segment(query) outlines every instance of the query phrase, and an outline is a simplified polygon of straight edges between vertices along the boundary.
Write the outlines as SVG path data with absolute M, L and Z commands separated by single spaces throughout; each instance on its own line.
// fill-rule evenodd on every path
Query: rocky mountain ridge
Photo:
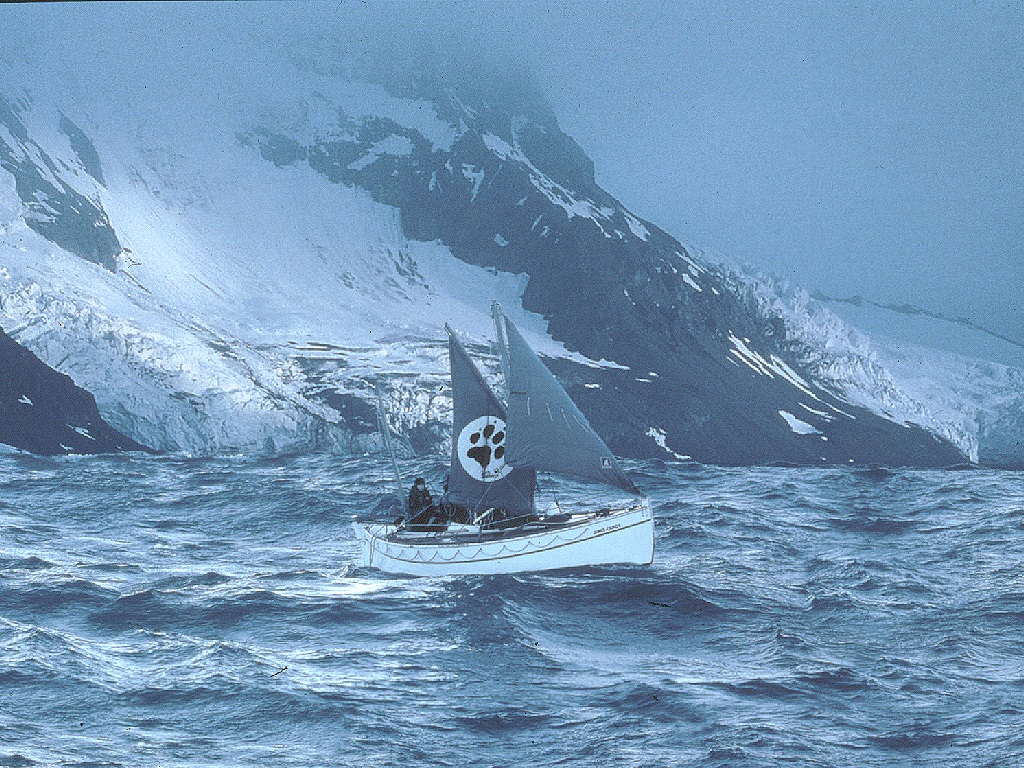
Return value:
M 414 130 L 372 117 L 362 120 L 341 113 L 337 129 L 304 144 L 284 133 L 261 131 L 246 136 L 266 160 L 282 166 L 303 162 L 331 181 L 366 189 L 379 201 L 400 208 L 405 236 L 415 240 L 439 240 L 458 258 L 478 266 L 530 276 L 522 297 L 522 307 L 545 317 L 551 337 L 592 360 L 614 360 L 618 366 L 598 370 L 552 361 L 576 400 L 617 452 L 628 456 L 679 455 L 716 463 L 811 462 L 954 463 L 964 456 L 914 424 L 896 424 L 801 376 L 801 349 L 787 335 L 782 319 L 764 315 L 732 273 L 700 260 L 664 231 L 636 217 L 595 183 L 592 162 L 558 125 L 539 99 L 511 98 L 502 101 L 535 110 L 531 115 L 493 108 L 487 100 L 471 107 L 456 91 L 433 91 L 437 114 L 461 130 L 449 147 L 438 147 Z
M 101 410 L 119 428 L 156 448 L 197 453 L 365 449 L 374 445 L 373 390 L 383 385 L 394 425 L 418 450 L 443 450 L 450 404 L 444 385 L 443 321 L 452 321 L 486 357 L 487 307 L 497 297 L 615 451 L 627 457 L 685 457 L 712 463 L 865 463 L 938 466 L 964 461 L 965 450 L 913 411 L 894 412 L 876 397 L 858 397 L 815 374 L 812 351 L 736 272 L 713 262 L 629 211 L 595 182 L 592 161 L 560 128 L 542 97 L 520 84 L 449 86 L 427 78 L 400 85 L 353 81 L 299 67 L 289 105 L 260 105 L 250 97 L 243 112 L 211 108 L 202 133 L 193 120 L 155 122 L 143 111 L 117 113 L 119 132 L 108 128 L 114 107 L 95 94 L 72 116 L 66 106 L 8 98 L 0 115 L 0 164 L 3 168 L 0 315 L 23 329 L 17 340 L 94 391 Z

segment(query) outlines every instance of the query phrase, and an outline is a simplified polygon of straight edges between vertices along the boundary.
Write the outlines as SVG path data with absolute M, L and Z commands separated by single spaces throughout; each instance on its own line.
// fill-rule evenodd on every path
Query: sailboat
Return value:
M 451 328 L 447 324 L 453 400 L 453 439 L 446 493 L 437 505 L 403 520 L 387 523 L 354 522 L 364 566 L 392 573 L 422 576 L 517 573 L 606 564 L 651 564 L 654 550 L 653 519 L 648 500 L 641 494 L 562 387 L 495 302 L 492 311 L 508 394 L 507 409 L 493 392 Z M 538 471 L 603 485 L 608 502 L 567 509 L 561 504 L 542 512 L 535 503 Z

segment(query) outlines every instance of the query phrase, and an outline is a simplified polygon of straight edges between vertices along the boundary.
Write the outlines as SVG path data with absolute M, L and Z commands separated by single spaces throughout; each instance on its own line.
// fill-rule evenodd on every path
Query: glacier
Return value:
M 765 313 L 781 318 L 798 355 L 814 378 L 842 395 L 844 399 L 901 424 L 919 424 L 957 445 L 971 462 L 1000 467 L 1018 468 L 1024 465 L 1024 349 L 1009 341 L 947 319 L 896 311 L 861 301 L 842 301 L 812 298 L 806 290 L 757 271 L 751 264 L 740 270 L 727 259 L 718 254 L 707 257 L 717 261 Z

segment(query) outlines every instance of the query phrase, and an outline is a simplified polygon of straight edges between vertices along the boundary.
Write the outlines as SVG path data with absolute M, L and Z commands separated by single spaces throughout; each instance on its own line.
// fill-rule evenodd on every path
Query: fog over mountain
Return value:
M 859 3 L 855 4 L 699 2 L 605 6 L 586 14 L 568 10 L 552 27 L 559 53 L 551 57 L 545 83 L 564 127 L 595 159 L 599 181 L 616 190 L 627 204 L 673 233 L 833 296 L 856 295 L 963 316 L 1024 343 L 1024 310 L 1016 296 L 1024 283 L 1024 89 L 1024 8 L 1020 3 Z
M 1024 342 L 1024 318 L 1015 294 L 1024 283 L 1021 211 L 1024 205 L 1024 9 L 1016 3 L 860 3 L 850 7 L 799 3 L 696 2 L 692 3 L 527 2 L 506 6 L 486 2 L 350 2 L 208 7 L 30 8 L 5 11 L 7 56 L 36 43 L 64 76 L 75 62 L 99 63 L 128 74 L 151 68 L 164 86 L 188 88 L 188 79 L 252 71 L 254 77 L 274 78 L 273 67 L 264 66 L 290 42 L 390 62 L 424 56 L 458 66 L 470 59 L 528 73 L 541 85 L 566 131 L 594 158 L 598 181 L 637 212 L 677 236 L 778 274 L 812 290 L 952 313 Z
M 477 4 L 263 4 L 233 5 L 41 5 L 9 11 L 0 76 L 0 322 L 15 340 L 95 395 L 100 414 L 115 428 L 153 449 L 198 453 L 363 450 L 374 441 L 373 387 L 384 384 L 392 423 L 412 448 L 433 451 L 447 439 L 442 322 L 450 319 L 495 373 L 486 341 L 489 300 L 498 298 L 618 453 L 729 463 L 848 461 L 940 465 L 970 459 L 1014 466 L 1021 461 L 1020 381 L 1011 329 L 989 313 L 1003 347 L 980 362 L 964 359 L 987 324 L 962 323 L 955 343 L 938 344 L 946 358 L 926 349 L 948 323 L 911 281 L 882 276 L 868 253 L 824 249 L 821 232 L 835 239 L 863 212 L 850 192 L 816 204 L 799 197 L 836 179 L 806 161 L 817 156 L 862 177 L 863 152 L 834 153 L 828 143 L 864 127 L 838 118 L 863 112 L 847 105 L 854 80 L 868 97 L 867 80 L 825 74 L 836 60 L 830 47 L 804 65 L 796 32 L 823 23 L 814 13 L 787 25 L 784 12 L 690 8 L 682 16 L 661 9 L 531 5 L 503 11 Z M 802 285 L 842 298 L 855 289 L 870 300 L 854 305 L 874 337 L 879 319 L 927 317 L 939 324 L 918 326 L 914 354 L 870 340 L 809 297 Z M 755 267 L 783 274 L 792 284 L 758 276 L 712 253 L 728 249 L 733 261 L 752 258 L 743 238 L 764 248 Z M 980 259 L 959 279 L 967 302 L 985 279 L 1012 280 Z M 748 192 L 767 206 L 791 206 L 799 225 L 775 225 L 743 199 Z M 801 131 L 789 111 L 804 75 L 833 101 L 800 101 Z M 723 242 L 698 214 L 716 199 L 734 242 Z M 805 229 L 798 250 L 788 248 L 793 226 Z M 872 269 L 877 290 L 855 288 Z M 695 178 L 695 158 L 716 159 Z M 904 303 L 922 308 L 881 315 Z

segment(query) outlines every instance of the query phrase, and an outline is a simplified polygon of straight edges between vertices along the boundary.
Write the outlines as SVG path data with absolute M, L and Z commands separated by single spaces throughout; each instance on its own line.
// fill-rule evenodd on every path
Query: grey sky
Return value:
M 552 61 L 543 76 L 563 125 L 595 159 L 600 181 L 637 211 L 685 241 L 713 248 L 809 287 L 840 295 L 857 293 L 886 302 L 910 302 L 937 311 L 967 315 L 1024 341 L 1024 246 L 1024 4 L 812 4 L 761 4 L 747 3 L 662 3 L 589 12 L 589 34 L 559 32 L 564 56 Z M 557 24 L 572 27 L 568 14 Z
M 141 42 L 152 64 L 163 55 L 176 67 L 202 67 L 192 56 L 202 50 L 213 65 L 240 72 L 234 52 L 292 43 L 365 50 L 416 47 L 456 60 L 467 50 L 532 71 L 552 101 L 563 127 L 594 158 L 599 181 L 638 213 L 680 238 L 828 293 L 918 304 L 931 310 L 960 314 L 1024 341 L 1024 247 L 1024 3 L 581 2 L 418 0 L 341 1 L 318 3 L 128 6 L 104 9 L 90 4 L 7 11 L 52 50 L 54 33 L 64 48 L 92 48 L 92 61 L 109 60 L 113 40 L 119 57 Z

